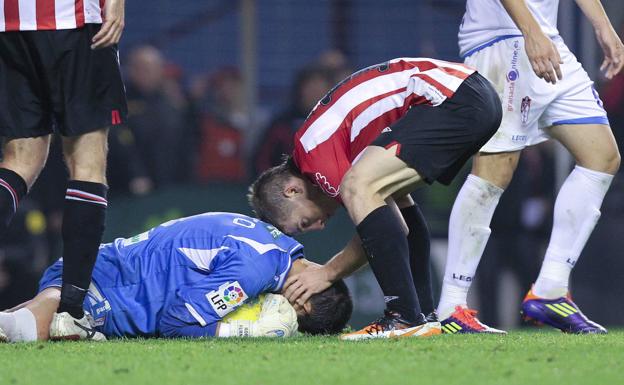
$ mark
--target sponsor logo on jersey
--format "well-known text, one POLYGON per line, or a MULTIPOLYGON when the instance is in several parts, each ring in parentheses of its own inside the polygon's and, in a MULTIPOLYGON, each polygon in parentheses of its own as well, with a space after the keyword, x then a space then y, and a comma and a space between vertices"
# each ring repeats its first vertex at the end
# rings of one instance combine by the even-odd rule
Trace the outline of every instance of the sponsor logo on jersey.
POLYGON ((513 69, 509 71, 507 75, 507 80, 511 82, 516 81, 519 77, 519 71, 515 69, 513 69))
POLYGON ((338 196, 340 192, 338 188, 333 187, 329 182, 326 177, 318 172, 315 175, 316 181, 318 186, 326 193, 332 197, 334 197, 338 196))
POLYGON ((381 132, 382 133, 392 132, 392 129, 389 127, 384 128, 381 132))
POLYGON ((234 282, 221 285, 218 289, 210 292, 206 294, 206 298, 216 313, 221 317, 223 317, 244 303, 248 298, 248 296, 242 288, 238 281, 234 281, 234 282))
POLYGON ((531 105, 531 98, 527 96, 526 96, 522 99, 521 104, 521 118, 522 124, 527 124, 529 116, 529 113, 531 105))
POLYGON ((520 44, 518 40, 515 40, 513 46, 514 48, 512 53, 510 65, 511 68, 507 74, 508 87, 507 96, 507 105, 506 107, 508 112, 512 112, 514 109, 513 105, 513 101, 515 90, 515 82, 519 77, 519 72, 517 68, 518 60, 519 56, 520 44))

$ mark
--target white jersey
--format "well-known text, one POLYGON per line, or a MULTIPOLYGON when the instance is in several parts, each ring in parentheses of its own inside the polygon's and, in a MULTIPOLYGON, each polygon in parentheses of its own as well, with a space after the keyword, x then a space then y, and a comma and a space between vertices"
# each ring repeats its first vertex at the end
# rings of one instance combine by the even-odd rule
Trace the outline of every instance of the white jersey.
MULTIPOLYGON (((459 39, 460 55, 464 57, 469 56, 472 51, 501 38, 513 36, 521 36, 521 33, 503 6, 500 0, 467 0, 466 9, 460 28, 458 37, 459 39)), ((557 28, 557 17, 559 0, 525 0, 526 4, 545 34, 551 37, 559 35, 557 28)))

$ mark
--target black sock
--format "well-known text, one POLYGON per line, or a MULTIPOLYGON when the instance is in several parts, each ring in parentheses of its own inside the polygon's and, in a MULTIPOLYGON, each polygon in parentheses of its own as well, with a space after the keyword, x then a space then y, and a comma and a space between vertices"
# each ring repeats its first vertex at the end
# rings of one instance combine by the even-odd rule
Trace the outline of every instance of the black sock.
POLYGON ((76 318, 81 318, 83 314, 83 301, 91 281, 91 275, 96 259, 104 229, 105 219, 107 188, 104 184, 72 180, 68 182, 68 188, 66 193, 62 227, 63 249, 63 287, 61 291, 61 300, 58 312, 67 312, 76 318))
POLYGON ((16 211, 20 201, 27 192, 27 185, 23 178, 16 173, 6 168, 0 168, 0 239, 4 236, 9 226, 10 222, 16 211))
POLYGON ((430 233, 424 217, 417 204, 416 205, 401 209, 401 213, 409 229, 409 234, 407 238, 409 246, 411 272, 422 310, 427 315, 434 311, 434 302, 432 290, 430 263, 430 233))
POLYGON ((422 318, 420 306, 410 270, 408 244, 398 217, 389 206, 384 205, 371 212, 357 227, 357 231, 362 241, 363 248, 366 252, 370 266, 381 287, 385 298, 387 309, 393 312, 399 313, 401 317, 407 321, 420 323, 422 318))

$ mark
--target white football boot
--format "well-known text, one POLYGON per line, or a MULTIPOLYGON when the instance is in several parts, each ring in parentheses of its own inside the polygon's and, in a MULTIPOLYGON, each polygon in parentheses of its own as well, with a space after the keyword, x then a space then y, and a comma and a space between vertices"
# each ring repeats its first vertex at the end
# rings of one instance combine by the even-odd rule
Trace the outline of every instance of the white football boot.
POLYGON ((54 313, 54 315, 50 327, 50 340, 80 340, 103 341, 107 339, 102 333, 95 330, 90 323, 86 314, 80 319, 76 319, 66 312, 54 313))

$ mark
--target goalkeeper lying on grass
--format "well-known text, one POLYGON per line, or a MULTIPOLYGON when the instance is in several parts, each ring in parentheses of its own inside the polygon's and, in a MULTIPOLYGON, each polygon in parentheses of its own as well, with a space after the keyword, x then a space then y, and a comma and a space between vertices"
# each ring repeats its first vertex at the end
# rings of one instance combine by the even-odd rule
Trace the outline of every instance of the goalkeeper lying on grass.
MULTIPOLYGON (((303 258, 303 246, 264 222, 243 215, 227 213, 207 213, 165 223, 137 236, 101 245, 92 277, 92 283, 83 306, 93 328, 85 328, 75 339, 103 340, 107 337, 231 337, 292 336, 297 330, 313 334, 338 333, 344 328, 351 314, 352 304, 346 286, 341 281, 312 298, 297 313, 282 295, 268 294, 260 302, 263 307, 257 320, 227 320, 227 315, 264 293, 279 293, 287 277, 301 271, 310 263, 303 258)), ((39 294, 32 300, 6 312, 0 312, 0 340, 15 342, 54 339, 49 333, 50 324, 60 297, 62 258, 46 270, 40 282, 39 294)))

